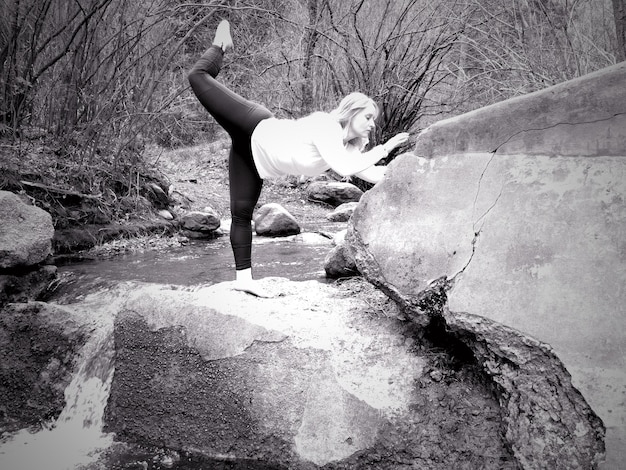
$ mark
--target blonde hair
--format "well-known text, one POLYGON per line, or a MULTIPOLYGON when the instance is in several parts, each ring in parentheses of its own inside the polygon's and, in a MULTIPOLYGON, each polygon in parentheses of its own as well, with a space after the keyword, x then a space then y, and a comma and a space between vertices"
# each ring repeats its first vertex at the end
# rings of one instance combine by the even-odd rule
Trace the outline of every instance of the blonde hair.
MULTIPOLYGON (((378 116, 380 110, 375 101, 363 93, 357 92, 352 92, 344 97, 336 108, 331 111, 330 113, 340 124, 344 131, 344 136, 348 131, 350 122, 357 113, 372 104, 376 112, 374 118, 378 116)), ((348 142, 361 150, 366 146, 369 141, 367 138, 357 137, 348 142)))

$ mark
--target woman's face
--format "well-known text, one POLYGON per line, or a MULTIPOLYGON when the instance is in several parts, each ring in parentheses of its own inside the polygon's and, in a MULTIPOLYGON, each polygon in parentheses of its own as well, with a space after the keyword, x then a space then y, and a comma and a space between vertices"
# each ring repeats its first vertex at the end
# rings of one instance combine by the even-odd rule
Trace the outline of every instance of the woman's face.
POLYGON ((349 140, 359 137, 364 138, 368 138, 369 134, 375 127, 376 110, 373 104, 369 104, 368 106, 360 110, 354 115, 349 124, 347 135, 349 140))

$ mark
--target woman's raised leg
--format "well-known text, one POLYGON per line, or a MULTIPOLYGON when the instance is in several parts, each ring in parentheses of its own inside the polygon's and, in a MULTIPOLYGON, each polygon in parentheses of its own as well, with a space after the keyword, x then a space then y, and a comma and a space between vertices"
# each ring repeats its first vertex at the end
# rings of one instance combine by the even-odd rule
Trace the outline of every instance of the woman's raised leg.
POLYGON ((188 79, 192 89, 200 102, 215 119, 221 127, 225 129, 232 138, 244 135, 251 136, 257 124, 262 120, 272 116, 271 112, 259 104, 248 100, 237 94, 215 79, 219 73, 222 65, 224 50, 232 49, 232 40, 229 31, 220 33, 220 28, 228 22, 223 21, 218 28, 213 44, 198 60, 192 68, 188 75, 188 79))

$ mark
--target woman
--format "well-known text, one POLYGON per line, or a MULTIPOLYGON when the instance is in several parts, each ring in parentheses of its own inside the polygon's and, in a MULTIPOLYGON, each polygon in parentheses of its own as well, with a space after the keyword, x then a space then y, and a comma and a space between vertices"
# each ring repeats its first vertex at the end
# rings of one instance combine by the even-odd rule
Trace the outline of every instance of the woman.
POLYGON ((375 126, 374 122, 378 114, 378 107, 371 99, 360 93, 353 93, 345 97, 337 108, 330 113, 318 112, 297 120, 277 119, 263 106, 244 99, 215 80, 220 70, 224 53, 233 47, 229 23, 224 20, 219 25, 212 45, 195 64, 188 77, 192 89, 202 104, 231 137, 232 143, 229 159, 230 204, 232 219, 230 238, 236 266, 236 279, 233 288, 259 296, 268 296, 253 280, 251 267, 252 217, 265 178, 289 174, 315 176, 331 168, 342 176, 355 175, 374 184, 383 177, 385 166, 373 166, 394 148, 407 141, 408 133, 398 134, 383 145, 377 146, 367 152, 361 152, 375 126))

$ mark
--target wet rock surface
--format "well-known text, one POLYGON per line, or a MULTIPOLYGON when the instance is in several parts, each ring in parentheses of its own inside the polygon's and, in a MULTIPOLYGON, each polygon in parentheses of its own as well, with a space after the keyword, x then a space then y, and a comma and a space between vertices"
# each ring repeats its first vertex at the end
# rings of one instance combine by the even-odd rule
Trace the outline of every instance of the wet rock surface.
POLYGON ((49 286, 57 280, 57 266, 47 265, 25 270, 11 271, 5 271, 5 273, 0 273, 0 306, 4 305, 11 302, 26 302, 33 299, 38 299, 44 297, 48 290, 49 286))
POLYGON ((76 364, 77 353, 89 334, 89 329, 79 323, 64 309, 41 302, 10 304, 4 307, 0 314, 0 435, 28 427, 36 427, 57 417, 65 404, 64 390, 69 383, 76 364))
POLYGON ((89 224, 78 227, 59 229, 55 230, 52 242, 55 255, 71 254, 83 250, 87 250, 104 243, 125 238, 138 237, 157 234, 161 235, 166 234, 172 235, 179 230, 179 225, 178 221, 156 220, 138 221, 130 224, 110 223, 105 225, 89 224))

